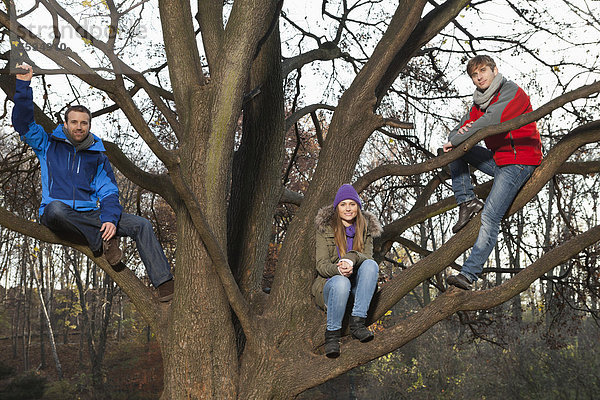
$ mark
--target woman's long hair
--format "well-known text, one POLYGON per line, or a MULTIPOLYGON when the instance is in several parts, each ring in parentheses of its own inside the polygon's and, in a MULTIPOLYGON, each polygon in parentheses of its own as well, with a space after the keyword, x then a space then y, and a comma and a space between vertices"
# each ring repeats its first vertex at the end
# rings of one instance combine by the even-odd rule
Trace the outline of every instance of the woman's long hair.
MULTIPOLYGON (((340 257, 343 257, 347 252, 347 244, 345 231, 345 227, 342 222, 337 206, 334 210, 334 215, 331 222, 334 233, 334 241, 338 249, 339 249, 340 257)), ((366 221, 362 213, 360 208, 357 208, 357 215, 355 219, 355 236, 353 242, 353 250, 361 252, 364 250, 364 239, 366 228, 366 221)))

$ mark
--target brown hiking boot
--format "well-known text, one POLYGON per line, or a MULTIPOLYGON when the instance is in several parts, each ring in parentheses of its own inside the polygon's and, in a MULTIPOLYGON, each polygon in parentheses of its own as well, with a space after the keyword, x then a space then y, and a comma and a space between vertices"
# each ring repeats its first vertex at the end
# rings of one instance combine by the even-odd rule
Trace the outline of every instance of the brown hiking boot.
POLYGON ((158 300, 161 302, 166 302, 170 301, 173 297, 174 293, 174 281, 175 280, 171 279, 161 284, 157 287, 158 291, 158 300))
POLYGON ((113 267, 117 265, 121 262, 122 252, 119 246, 119 242, 118 237, 114 236, 107 241, 103 241, 103 254, 105 258, 108 262, 113 267))
POLYGON ((447 277, 446 280, 447 284, 450 285, 457 287, 464 290, 470 290, 471 288, 471 283, 467 277, 461 274, 456 274, 458 275, 452 275, 447 277))
POLYGON ((470 220, 473 217, 483 209, 484 203, 480 200, 476 198, 466 202, 459 205, 459 218, 456 224, 453 226, 452 231, 455 234, 467 224, 470 220))

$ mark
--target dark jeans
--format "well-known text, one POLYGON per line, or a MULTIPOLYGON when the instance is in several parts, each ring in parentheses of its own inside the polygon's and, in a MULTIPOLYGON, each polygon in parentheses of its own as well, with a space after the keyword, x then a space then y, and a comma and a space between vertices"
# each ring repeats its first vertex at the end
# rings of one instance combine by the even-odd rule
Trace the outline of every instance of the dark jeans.
MULTIPOLYGON (((155 288, 173 277, 170 271, 170 266, 161 246, 154 233, 151 223, 145 218, 130 214, 122 213, 121 218, 117 225, 116 235, 122 237, 126 236, 134 239, 141 259, 145 266, 148 275, 155 288)), ((77 235, 83 235, 94 254, 101 254, 102 246, 102 235, 100 231, 101 223, 99 210, 81 212, 74 210, 69 206, 59 201, 53 201, 44 208, 44 212, 41 218, 41 223, 58 234, 77 235)))

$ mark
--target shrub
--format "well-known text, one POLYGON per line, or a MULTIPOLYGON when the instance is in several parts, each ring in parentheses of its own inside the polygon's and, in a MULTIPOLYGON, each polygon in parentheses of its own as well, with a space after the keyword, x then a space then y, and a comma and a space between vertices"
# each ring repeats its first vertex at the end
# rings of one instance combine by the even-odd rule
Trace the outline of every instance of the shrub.
POLYGON ((0 392, 0 397, 4 400, 28 400, 41 399, 43 395, 46 379, 33 372, 28 372, 14 378, 6 387, 3 391, 0 392))
POLYGON ((62 380, 48 384, 45 389, 43 395, 43 400, 77 400, 77 387, 66 380, 62 380))
POLYGON ((0 363, 0 380, 5 379, 12 375, 14 372, 14 368, 11 367, 2 363, 0 363))

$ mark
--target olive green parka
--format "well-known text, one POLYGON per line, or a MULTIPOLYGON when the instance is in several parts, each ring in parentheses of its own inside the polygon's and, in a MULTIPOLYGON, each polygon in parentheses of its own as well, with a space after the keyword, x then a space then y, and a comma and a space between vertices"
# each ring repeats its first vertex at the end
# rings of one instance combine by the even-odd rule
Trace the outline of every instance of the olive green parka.
MULTIPOLYGON (((312 293, 315 298, 315 302, 320 308, 325 309, 323 294, 323 288, 327 279, 333 276, 340 274, 337 267, 337 263, 339 258, 334 238, 334 233, 331 223, 335 211, 332 204, 324 207, 319 210, 315 218, 316 232, 315 236, 316 258, 316 266, 317 276, 312 286, 312 293)), ((361 211, 366 221, 366 229, 364 235, 364 248, 363 252, 352 250, 343 257, 351 260, 354 264, 354 268, 357 269, 364 260, 372 258, 373 254, 373 238, 381 236, 382 228, 376 217, 372 213, 365 211, 361 211)))

